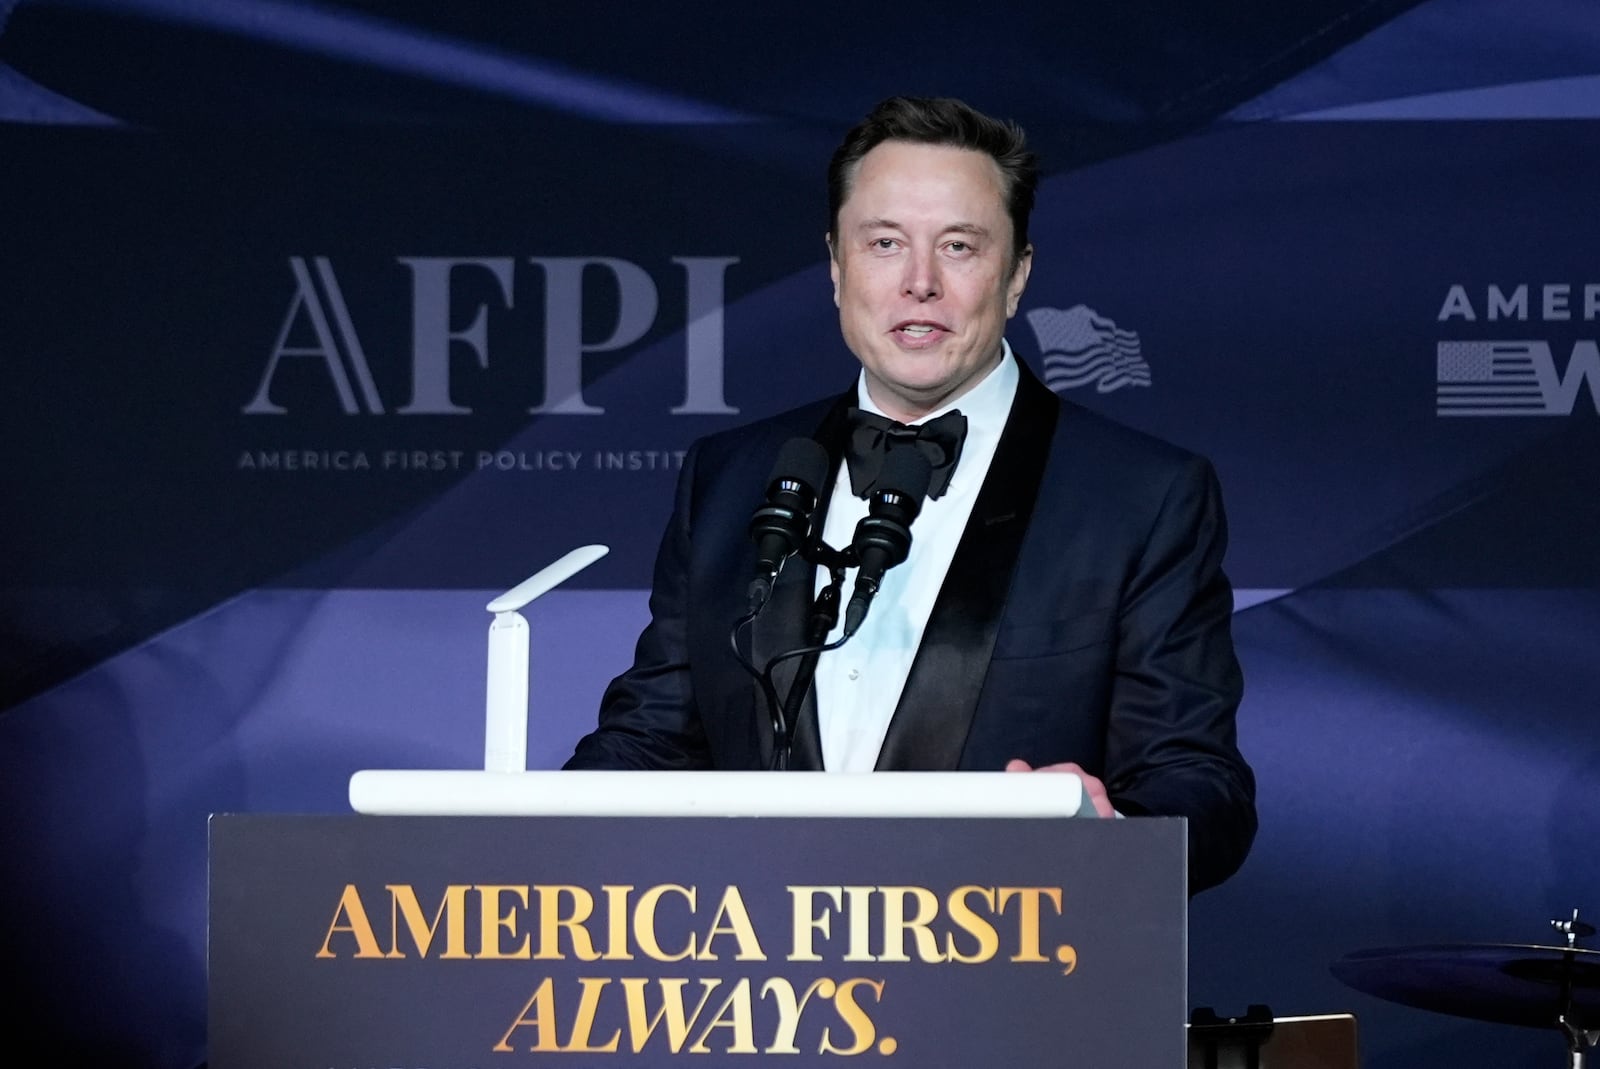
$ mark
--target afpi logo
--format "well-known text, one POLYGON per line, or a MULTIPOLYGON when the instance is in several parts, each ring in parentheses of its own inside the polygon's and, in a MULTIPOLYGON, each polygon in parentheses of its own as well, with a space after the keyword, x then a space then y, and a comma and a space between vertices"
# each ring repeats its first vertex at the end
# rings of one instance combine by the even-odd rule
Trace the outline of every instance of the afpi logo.
MULTIPOLYGON (((409 398, 397 407, 381 395, 353 315, 329 257, 289 257, 294 286, 289 305, 252 397, 241 410, 248 416, 283 416, 289 409, 272 394, 279 373, 288 363, 310 363, 323 369, 341 411, 348 416, 377 415, 471 416, 472 409, 452 395, 454 363, 487 375, 509 361, 534 359, 543 365, 543 401, 526 409, 530 414, 600 416, 605 410, 584 398, 584 363, 594 355, 620 352, 642 340, 656 321, 660 303, 657 280, 641 265, 615 257, 397 257, 411 275, 408 299, 412 339, 408 355, 409 398), (516 272, 527 267, 537 271, 543 283, 542 338, 492 339, 487 325, 491 306, 507 311, 513 309, 516 272), (586 337, 583 311, 587 293, 598 275, 615 294, 615 313, 608 335, 596 339, 586 337), (453 294, 462 277, 475 275, 493 297, 477 301, 465 327, 452 319, 453 294)), ((669 410, 673 415, 731 415, 740 411, 724 399, 724 275, 738 257, 671 257, 672 269, 681 274, 684 299, 684 394, 669 410)))
POLYGON ((1036 308, 1025 314, 1043 356, 1043 375, 1046 386, 1056 392, 1092 385, 1102 394, 1130 386, 1150 386, 1151 370, 1142 355, 1139 334, 1119 328, 1115 322, 1080 303, 1069 309, 1036 308))

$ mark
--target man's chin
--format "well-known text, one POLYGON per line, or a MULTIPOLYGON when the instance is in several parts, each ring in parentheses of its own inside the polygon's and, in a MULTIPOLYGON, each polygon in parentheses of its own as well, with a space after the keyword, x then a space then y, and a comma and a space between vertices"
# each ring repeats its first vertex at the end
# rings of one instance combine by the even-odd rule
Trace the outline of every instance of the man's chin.
POLYGON ((945 403, 952 390, 951 384, 944 380, 934 382, 895 380, 879 380, 878 390, 869 390, 874 400, 888 414, 904 421, 919 418, 945 403))

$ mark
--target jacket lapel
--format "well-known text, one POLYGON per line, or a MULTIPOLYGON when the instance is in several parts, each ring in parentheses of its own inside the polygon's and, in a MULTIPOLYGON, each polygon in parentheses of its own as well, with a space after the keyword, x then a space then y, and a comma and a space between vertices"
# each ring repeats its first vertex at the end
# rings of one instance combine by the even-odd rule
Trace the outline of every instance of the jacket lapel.
POLYGON ((1056 397, 1018 360, 1021 376, 1012 408, 985 480, 935 603, 875 767, 879 770, 953 770, 958 768, 987 671, 1015 565, 1039 490, 1060 406, 1056 397))

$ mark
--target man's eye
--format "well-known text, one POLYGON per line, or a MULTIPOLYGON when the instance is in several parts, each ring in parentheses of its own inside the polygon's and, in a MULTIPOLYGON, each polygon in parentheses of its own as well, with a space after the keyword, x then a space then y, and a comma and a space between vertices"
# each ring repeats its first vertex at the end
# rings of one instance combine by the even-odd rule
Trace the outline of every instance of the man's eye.
POLYGON ((895 243, 895 239, 886 237, 876 239, 872 242, 873 247, 881 249, 889 249, 894 247, 895 243))
POLYGON ((951 251, 956 252, 964 252, 969 250, 970 246, 966 243, 962 241, 953 241, 948 246, 951 251))

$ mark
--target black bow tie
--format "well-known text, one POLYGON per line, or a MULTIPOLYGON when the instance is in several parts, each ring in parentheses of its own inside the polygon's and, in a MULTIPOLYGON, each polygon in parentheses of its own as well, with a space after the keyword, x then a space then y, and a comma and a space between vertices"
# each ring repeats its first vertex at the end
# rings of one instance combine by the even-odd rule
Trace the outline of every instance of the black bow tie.
POLYGON ((967 429, 967 418, 956 410, 917 426, 909 426, 852 406, 846 414, 852 429, 846 453, 853 492, 857 497, 865 497, 875 489, 886 455, 890 449, 911 446, 920 450, 928 460, 933 472, 928 495, 935 500, 945 492, 960 455, 967 429))

